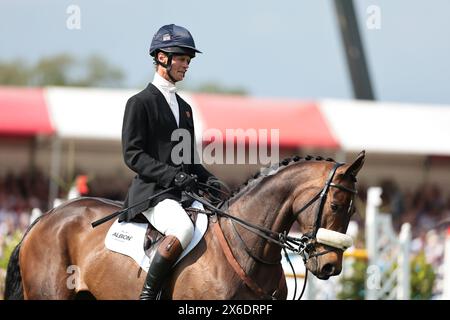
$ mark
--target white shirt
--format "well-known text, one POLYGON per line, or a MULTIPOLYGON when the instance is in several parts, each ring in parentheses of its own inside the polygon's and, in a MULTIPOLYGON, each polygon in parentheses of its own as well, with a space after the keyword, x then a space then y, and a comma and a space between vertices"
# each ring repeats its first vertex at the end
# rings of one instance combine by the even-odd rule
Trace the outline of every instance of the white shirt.
POLYGON ((152 84, 156 86, 161 92, 169 105, 176 120, 177 126, 179 126, 179 108, 175 93, 177 90, 175 85, 165 79, 156 72, 155 73, 154 78, 152 82, 152 84))

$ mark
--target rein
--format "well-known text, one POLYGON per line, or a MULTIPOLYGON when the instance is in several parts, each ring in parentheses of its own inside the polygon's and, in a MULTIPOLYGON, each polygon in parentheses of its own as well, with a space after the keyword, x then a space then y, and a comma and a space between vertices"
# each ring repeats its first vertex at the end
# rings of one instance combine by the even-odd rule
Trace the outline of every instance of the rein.
MULTIPOLYGON (((300 238, 292 237, 287 235, 287 231, 281 232, 275 232, 267 228, 256 225, 229 214, 223 210, 216 207, 195 194, 190 192, 185 193, 192 198, 198 201, 211 210, 215 214, 231 219, 233 230, 238 235, 238 239, 242 242, 246 251, 252 258, 261 263, 269 265, 274 265, 279 264, 281 260, 274 262, 265 260, 253 254, 235 228, 235 222, 255 234, 281 247, 290 266, 294 275, 295 285, 293 300, 295 300, 297 289, 297 279, 295 271, 287 253, 287 249, 301 256, 305 264, 309 259, 326 254, 332 251, 331 249, 325 250, 317 253, 311 254, 318 242, 316 236, 321 224, 323 209, 330 186, 344 191, 356 194, 356 190, 348 188, 342 185, 332 183, 333 178, 338 168, 344 164, 340 163, 335 163, 329 174, 324 187, 306 204, 294 214, 296 217, 318 200, 320 200, 319 206, 316 212, 314 230, 305 234, 300 238)), ((277 290, 271 295, 263 292, 262 290, 245 272, 234 257, 228 244, 225 238, 218 222, 214 229, 222 248, 229 263, 244 282, 251 289, 258 295, 263 298, 271 297, 273 299, 277 290)), ((305 279, 302 291, 298 299, 299 301, 305 292, 308 271, 306 267, 305 279)))
MULTIPOLYGON (((296 274, 286 250, 288 249, 299 254, 299 249, 296 249, 292 244, 300 246, 302 242, 299 242, 301 239, 288 236, 286 231, 283 233, 274 232, 268 229, 248 222, 237 217, 231 215, 222 210, 215 207, 203 199, 192 193, 185 192, 187 195, 200 202, 205 206, 213 211, 214 213, 207 212, 202 210, 197 210, 195 211, 211 215, 215 214, 229 218, 232 222, 236 222, 245 228, 268 241, 276 244, 284 249, 286 260, 288 261, 294 275, 295 282, 294 299, 296 294, 297 283, 296 274)), ((248 287, 262 299, 275 299, 278 287, 271 295, 263 291, 255 281, 248 276, 239 264, 233 254, 225 237, 218 221, 214 227, 214 231, 217 237, 228 262, 248 287)), ((238 233, 239 239, 244 245, 248 254, 257 261, 264 264, 275 265, 280 263, 281 259, 275 263, 276 262, 268 262, 256 256, 252 253, 238 233)), ((306 281, 303 286, 302 295, 305 289, 306 281)), ((236 225, 232 224, 234 228, 236 225)))
POLYGON ((213 214, 199 210, 196 211, 212 215, 216 214, 230 219, 252 232, 272 243, 279 245, 280 247, 288 249, 294 251, 298 251, 295 247, 290 244, 291 243, 298 245, 298 241, 302 239, 287 236, 283 233, 275 232, 269 229, 253 224, 242 219, 229 214, 223 210, 215 207, 208 202, 202 198, 190 192, 186 192, 187 195, 203 204, 214 212, 213 214))

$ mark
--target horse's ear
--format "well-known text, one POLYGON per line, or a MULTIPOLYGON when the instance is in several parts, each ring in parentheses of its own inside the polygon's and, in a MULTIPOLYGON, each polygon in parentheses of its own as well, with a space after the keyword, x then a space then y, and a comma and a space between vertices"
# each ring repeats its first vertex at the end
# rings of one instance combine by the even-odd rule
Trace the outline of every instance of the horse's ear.
POLYGON ((347 169, 344 174, 344 176, 351 177, 356 177, 356 176, 362 167, 364 163, 365 157, 365 152, 363 149, 363 151, 359 153, 356 159, 347 169))

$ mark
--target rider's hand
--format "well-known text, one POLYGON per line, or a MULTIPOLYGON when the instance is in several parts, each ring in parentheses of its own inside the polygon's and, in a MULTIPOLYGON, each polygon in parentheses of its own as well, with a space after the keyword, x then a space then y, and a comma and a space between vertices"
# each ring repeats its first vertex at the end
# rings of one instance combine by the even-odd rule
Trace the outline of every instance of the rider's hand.
POLYGON ((206 184, 209 186, 211 186, 211 188, 208 188, 208 192, 210 192, 214 197, 221 198, 222 194, 220 191, 223 183, 217 178, 214 176, 212 176, 207 179, 206 184))
POLYGON ((196 187, 197 181, 196 176, 187 174, 188 173, 182 172, 178 172, 180 173, 177 173, 173 181, 173 185, 181 190, 192 191, 194 191, 196 187))

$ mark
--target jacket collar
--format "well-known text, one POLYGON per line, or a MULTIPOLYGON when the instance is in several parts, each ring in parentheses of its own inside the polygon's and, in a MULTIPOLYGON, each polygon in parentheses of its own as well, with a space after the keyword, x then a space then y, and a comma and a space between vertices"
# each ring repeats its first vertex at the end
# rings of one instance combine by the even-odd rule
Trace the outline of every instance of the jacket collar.
MULTIPOLYGON (((191 116, 192 118, 192 116, 190 112, 185 105, 185 101, 181 99, 177 93, 175 93, 176 97, 179 107, 180 112, 179 127, 182 128, 187 128, 187 123, 188 121, 192 122, 191 116), (186 119, 189 118, 190 120, 186 119)), ((150 83, 149 83, 145 90, 147 90, 152 94, 159 97, 160 101, 165 104, 166 108, 162 108, 161 110, 166 113, 168 113, 171 118, 173 118, 173 123, 176 125, 175 118, 173 117, 173 113, 171 112, 166 100, 161 92, 154 84, 150 83)))
POLYGON ((168 81, 162 77, 159 73, 155 72, 153 81, 151 82, 158 88, 166 92, 175 93, 177 89, 175 85, 169 81, 168 81))

